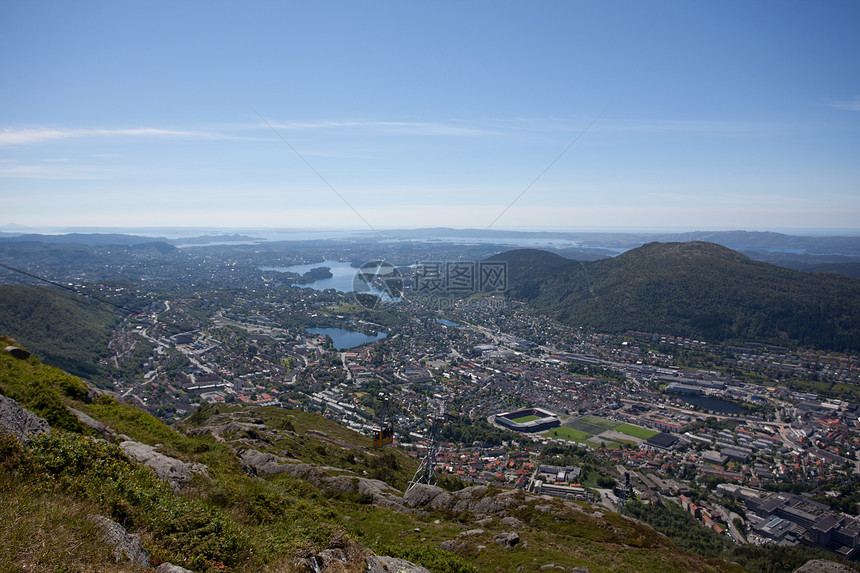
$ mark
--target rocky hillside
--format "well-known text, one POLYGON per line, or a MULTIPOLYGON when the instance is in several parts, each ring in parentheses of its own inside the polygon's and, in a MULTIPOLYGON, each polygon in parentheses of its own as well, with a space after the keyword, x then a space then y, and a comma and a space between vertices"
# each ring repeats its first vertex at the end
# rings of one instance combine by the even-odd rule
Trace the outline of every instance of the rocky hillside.
POLYGON ((315 415, 274 408, 210 407, 197 411, 176 430, 59 370, 41 365, 35 357, 0 350, 0 488, 5 494, 0 509, 0 571, 282 571, 457 572, 562 570, 584 572, 637 571, 743 572, 743 567, 717 559, 705 559, 682 551, 644 524, 576 502, 478 486, 451 492, 430 486, 417 486, 404 495, 401 485, 416 463, 396 449, 374 450, 367 439, 315 415))

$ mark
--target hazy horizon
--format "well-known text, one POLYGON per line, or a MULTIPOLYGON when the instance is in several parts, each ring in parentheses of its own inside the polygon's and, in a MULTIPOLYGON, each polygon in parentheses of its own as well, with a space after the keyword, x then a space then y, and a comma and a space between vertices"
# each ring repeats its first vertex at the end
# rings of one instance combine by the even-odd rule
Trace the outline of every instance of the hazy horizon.
POLYGON ((459 232, 472 236, 487 232, 496 237, 504 237, 506 233, 548 234, 569 235, 604 234, 679 234, 737 232, 760 233, 772 233, 798 237, 860 237, 860 229, 767 229, 652 227, 630 228, 604 227, 557 228, 549 227, 537 228, 531 227, 482 229, 466 227, 382 227, 376 230, 357 227, 330 228, 320 227, 295 227, 291 228, 178 226, 166 227, 151 226, 131 227, 91 226, 42 227, 13 224, 0 225, 0 236, 20 234, 60 235, 77 233, 108 234, 122 234, 146 236, 164 236, 169 239, 190 238, 209 234, 226 236, 252 234, 264 235, 315 234, 330 236, 374 236, 378 233, 429 231, 427 236, 432 236, 432 231, 439 230, 459 232))

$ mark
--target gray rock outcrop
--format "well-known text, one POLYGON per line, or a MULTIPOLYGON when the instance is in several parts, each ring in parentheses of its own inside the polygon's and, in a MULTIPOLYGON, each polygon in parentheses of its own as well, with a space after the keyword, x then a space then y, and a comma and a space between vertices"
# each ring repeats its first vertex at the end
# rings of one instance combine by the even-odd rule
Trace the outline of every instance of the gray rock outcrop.
POLYGON ((121 449, 130 457, 152 469, 161 480, 169 484, 174 491, 178 492, 189 483, 195 474, 200 474, 208 477, 207 467, 198 463, 186 463, 158 452, 151 446, 133 441, 123 441, 120 445, 121 449))
POLYGON ((378 556, 352 539, 344 536, 334 539, 325 550, 298 558, 293 562, 291 570, 318 573, 338 573, 348 571, 362 571, 368 573, 429 573, 428 570, 405 560, 382 556, 378 556))
POLYGON ((519 535, 515 532, 509 532, 505 533, 501 533, 493 537, 493 541, 498 544, 506 548, 513 547, 519 543, 520 539, 519 535))
POLYGON ((174 565, 170 563, 162 563, 153 570, 157 573, 195 573, 192 571, 179 566, 174 565))
POLYGON ((856 570, 852 568, 832 561, 815 559, 817 560, 811 560, 799 568, 794 571, 794 573, 851 573, 856 570))
POLYGON ((31 353, 25 349, 15 346, 10 345, 5 347, 5 351, 12 355, 15 358, 25 360, 30 357, 31 353))
POLYGON ((495 495, 487 495, 487 486, 471 486, 455 492, 447 492, 438 487, 425 484, 417 484, 404 495, 402 500, 405 505, 415 508, 424 507, 431 509, 446 509, 456 513, 467 511, 478 514, 494 514, 522 502, 513 497, 516 490, 495 495))
POLYGON ((0 431, 16 436, 18 440, 24 443, 28 442, 33 436, 40 434, 50 434, 51 430, 49 425, 46 421, 30 411, 24 408, 16 401, 3 395, 0 395, 0 431))
POLYGON ((439 547, 444 550, 453 552, 462 549, 466 547, 466 542, 454 540, 453 539, 441 542, 439 547))
POLYGON ((343 469, 304 463, 282 465, 280 469, 284 472, 309 482, 316 487, 331 492, 356 492, 361 495, 367 496, 369 501, 375 505, 401 511, 407 511, 399 495, 399 491, 382 481, 358 476, 350 472, 345 474, 343 469), (342 475, 330 476, 329 471, 336 472, 341 472, 342 475))
POLYGON ((91 517, 92 521, 99 525, 102 530, 104 540, 113 548, 115 558, 118 563, 128 561, 146 568, 150 568, 150 559, 148 553, 141 544, 139 536, 132 534, 128 534, 124 528, 118 523, 105 517, 96 515, 91 517))
POLYGON ((389 573, 430 573, 428 569, 417 565, 403 559, 380 556, 376 559, 384 566, 383 570, 389 573))
POLYGON ((500 520, 501 523, 513 528, 518 529, 523 529, 526 525, 524 522, 515 517, 511 516, 507 516, 500 520))
POLYGON ((70 407, 66 407, 83 425, 99 434, 106 439, 110 439, 114 434, 112 430, 101 422, 91 417, 85 413, 70 407))
POLYGON ((272 475, 282 473, 289 471, 289 465, 297 463, 301 463, 300 460, 278 456, 273 454, 261 452, 254 449, 249 449, 237 448, 237 453, 246 473, 253 475, 272 475))
POLYGON ((400 511, 406 511, 399 496, 399 492, 383 481, 374 479, 347 475, 337 476, 323 478, 323 488, 335 491, 354 491, 368 498, 372 504, 400 511))

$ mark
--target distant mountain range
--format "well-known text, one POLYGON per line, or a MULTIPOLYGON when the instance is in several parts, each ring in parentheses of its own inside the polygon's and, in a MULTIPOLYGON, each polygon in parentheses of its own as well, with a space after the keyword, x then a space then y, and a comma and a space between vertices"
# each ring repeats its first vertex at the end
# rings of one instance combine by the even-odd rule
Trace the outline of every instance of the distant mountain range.
POLYGON ((802 272, 754 260, 720 245, 704 242, 649 243, 613 258, 590 262, 573 261, 545 251, 517 250, 494 256, 491 260, 508 262, 510 296, 526 302, 533 311, 546 314, 566 324, 591 327, 606 332, 630 329, 693 337, 708 341, 756 340, 787 345, 799 345, 838 351, 857 351, 860 347, 860 280, 836 275, 802 272))
POLYGON ((516 231, 483 229, 423 228, 419 229, 388 230, 379 232, 385 237, 407 239, 456 238, 490 239, 502 242, 507 239, 528 239, 565 240, 580 243, 586 246, 613 249, 631 249, 649 242, 679 242, 704 241, 716 243, 737 250, 750 250, 792 252, 825 255, 835 254, 860 256, 860 236, 809 236, 789 235, 775 232, 734 230, 729 231, 657 232, 537 231, 516 231))
POLYGON ((166 238, 160 237, 156 238, 143 236, 114 233, 90 233, 48 234, 28 233, 24 234, 14 233, 0 233, 0 240, 8 242, 23 243, 32 242, 52 244, 74 244, 90 246, 111 246, 116 245, 131 246, 159 242, 167 242, 166 238))
MULTIPOLYGON (((364 231, 331 231, 331 237, 337 237, 341 245, 344 241, 373 244, 381 237, 384 241, 496 246, 501 248, 523 247, 547 249, 574 260, 595 260, 611 257, 650 242, 676 242, 705 241, 719 244, 740 252, 752 258, 799 270, 834 273, 860 277, 860 236, 799 236, 772 232, 732 231, 702 231, 678 233, 623 232, 516 231, 488 229, 457 229, 440 227, 433 228, 384 230, 377 234, 364 231)), ((252 243, 273 245, 281 241, 306 243, 325 240, 328 236, 325 231, 309 233, 270 230, 226 231, 209 231, 197 236, 180 229, 138 230, 130 229, 128 235, 112 228, 109 232, 76 232, 64 234, 41 234, 29 232, 25 227, 0 226, 0 246, 15 243, 81 245, 92 247, 119 246, 143 248, 155 246, 164 253, 171 246, 222 245, 252 243), (174 238, 177 231, 184 231, 182 238, 174 238), (156 237, 156 231, 164 233, 156 237)))

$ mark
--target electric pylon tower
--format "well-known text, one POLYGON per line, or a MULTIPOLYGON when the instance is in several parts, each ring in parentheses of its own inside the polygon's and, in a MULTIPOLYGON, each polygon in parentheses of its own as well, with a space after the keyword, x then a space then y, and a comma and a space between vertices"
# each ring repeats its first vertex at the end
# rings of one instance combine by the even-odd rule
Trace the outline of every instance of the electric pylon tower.
POLYGON ((438 478, 435 471, 436 459, 439 447, 439 433, 445 419, 444 411, 445 405, 445 401, 440 401, 437 413, 430 416, 431 423, 428 435, 428 446, 427 451, 413 477, 409 483, 405 493, 409 491, 417 484, 422 483, 435 486, 438 482, 438 478))

